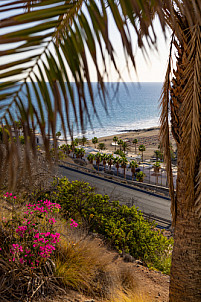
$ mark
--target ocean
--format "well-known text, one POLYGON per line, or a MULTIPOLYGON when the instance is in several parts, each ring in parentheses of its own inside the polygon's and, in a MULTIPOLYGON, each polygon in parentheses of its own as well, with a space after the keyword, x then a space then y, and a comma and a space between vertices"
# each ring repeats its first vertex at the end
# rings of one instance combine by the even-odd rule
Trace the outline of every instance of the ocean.
MULTIPOLYGON (((95 136, 100 137, 118 134, 123 132, 140 129, 145 129, 159 126, 159 114, 160 116, 159 100, 161 93, 163 83, 141 83, 126 83, 126 89, 125 84, 119 83, 118 93, 114 96, 114 88, 117 83, 108 83, 106 84, 109 94, 107 103, 108 105, 108 113, 106 113, 97 95, 96 108, 100 118, 101 125, 93 112, 93 108, 89 104, 89 112, 92 118, 93 130, 87 122, 84 135, 89 139, 95 136)), ((78 130, 77 136, 81 138, 82 134, 78 130)))
MULTIPOLYGON (((85 118, 85 126, 84 135, 89 139, 95 136, 100 137, 118 134, 117 133, 140 129, 145 129, 159 126, 159 100, 162 88, 162 83, 146 83, 118 83, 118 89, 115 94, 115 88, 117 87, 117 83, 106 83, 108 95, 106 96, 107 108, 107 113, 104 109, 98 94, 97 82, 92 84, 94 90, 96 109, 99 117, 99 121, 94 112, 90 100, 89 94, 87 90, 86 91, 88 107, 93 127, 92 129, 89 121, 85 118)), ((83 134, 80 129, 76 127, 73 114, 73 111, 70 105, 69 109, 70 125, 73 125, 74 137, 82 137, 83 134)), ((35 95, 32 89, 31 94, 32 101, 37 107, 37 103, 35 95)), ((61 131, 61 124, 58 119, 57 127, 57 131, 61 131)), ((78 98, 75 92, 75 103, 78 109, 78 98)), ((76 84, 72 83, 72 87, 76 84)), ((65 113, 64 116, 66 118, 65 113)))

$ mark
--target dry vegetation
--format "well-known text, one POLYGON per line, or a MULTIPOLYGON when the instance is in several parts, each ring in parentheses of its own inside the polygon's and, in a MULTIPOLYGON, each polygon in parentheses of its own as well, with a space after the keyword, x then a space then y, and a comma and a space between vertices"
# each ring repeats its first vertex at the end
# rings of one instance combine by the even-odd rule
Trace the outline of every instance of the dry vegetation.
MULTIPOLYGON (((136 275, 136 271, 132 263, 124 263, 122 258, 115 252, 107 247, 99 237, 91 237, 85 233, 82 229, 73 229, 69 228, 69 224, 64 221, 56 214, 57 221, 55 225, 56 230, 62 235, 62 240, 57 244, 54 256, 49 260, 38 270, 34 272, 28 267, 11 262, 6 261, 6 259, 1 258, 0 263, 0 289, 1 301, 31 301, 39 298, 43 301, 81 301, 89 301, 89 297, 98 301, 117 302, 151 302, 152 298, 149 295, 139 283, 139 276, 136 275)), ((13 215, 14 211, 10 204, 2 200, 1 207, 1 215, 7 219, 13 215)), ((9 238, 12 234, 13 230, 12 228, 5 230, 1 221, 0 228, 0 245, 2 246, 9 238)), ((18 211, 22 213, 24 210, 23 206, 18 206, 18 211)), ((9 246, 6 252, 9 253, 9 246)))

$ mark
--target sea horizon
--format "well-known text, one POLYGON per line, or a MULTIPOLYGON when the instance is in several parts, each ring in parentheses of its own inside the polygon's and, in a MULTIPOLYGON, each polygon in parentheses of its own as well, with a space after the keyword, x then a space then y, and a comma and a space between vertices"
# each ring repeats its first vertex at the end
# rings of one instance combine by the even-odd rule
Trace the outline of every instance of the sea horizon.
MULTIPOLYGON (((89 113, 91 120, 91 125, 86 116, 84 121, 85 129, 83 132, 76 124, 72 106, 69 106, 69 122, 72 127, 73 125, 73 135, 75 138, 84 136, 88 139, 95 137, 102 137, 119 134, 121 132, 127 132, 142 129, 147 129, 159 126, 159 101, 162 89, 163 82, 128 82, 124 83, 110 82, 104 82, 108 93, 106 97, 107 109, 107 113, 102 105, 102 101, 98 93, 98 86, 96 82, 92 82, 92 87, 94 92, 96 108, 99 118, 95 115, 93 107, 90 100, 90 96, 86 87, 86 97, 89 113), (116 88, 118 84, 118 92, 115 94, 116 88)), ((77 109, 79 113, 79 101, 77 96, 75 83, 71 83, 74 91, 75 105, 77 109)), ((37 100, 30 83, 27 84, 31 86, 30 87, 32 101, 37 111, 37 100)), ((61 122, 58 118, 57 123, 56 131, 62 131, 61 139, 63 135, 61 126, 61 122)), ((64 118, 66 121, 66 114, 63 106, 64 118)), ((23 101, 23 93, 21 97, 23 101)))

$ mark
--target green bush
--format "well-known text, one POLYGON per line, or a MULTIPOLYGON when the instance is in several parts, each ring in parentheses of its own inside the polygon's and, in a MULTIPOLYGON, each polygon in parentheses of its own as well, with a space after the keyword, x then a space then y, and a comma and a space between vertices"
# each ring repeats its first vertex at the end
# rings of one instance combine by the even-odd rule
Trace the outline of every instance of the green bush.
POLYGON ((76 181, 70 182, 65 178, 60 179, 56 190, 52 196, 53 201, 58 203, 62 206, 63 214, 66 219, 70 217, 80 221, 80 223, 87 223, 89 231, 98 233, 104 235, 107 240, 120 252, 130 253, 135 259, 141 259, 147 263, 148 265, 167 273, 169 272, 170 265, 166 263, 171 263, 171 252, 173 244, 173 239, 168 239, 158 230, 156 230, 156 224, 145 220, 141 212, 136 208, 134 206, 130 208, 124 205, 120 205, 118 201, 110 201, 109 197, 106 195, 95 194, 94 189, 90 187, 87 183, 76 181))

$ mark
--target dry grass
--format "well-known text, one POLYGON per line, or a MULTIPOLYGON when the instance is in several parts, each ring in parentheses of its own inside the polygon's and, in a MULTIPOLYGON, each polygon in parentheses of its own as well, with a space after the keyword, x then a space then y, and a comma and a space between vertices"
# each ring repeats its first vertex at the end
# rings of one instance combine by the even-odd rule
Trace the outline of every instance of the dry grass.
POLYGON ((109 300, 106 302, 152 302, 154 301, 142 293, 134 291, 125 291, 122 287, 122 289, 117 291, 114 297, 113 297, 109 300))
POLYGON ((111 295, 115 290, 118 282, 118 275, 116 270, 113 264, 113 255, 108 254, 107 249, 99 244, 97 240, 93 240, 88 237, 81 240, 76 243, 72 239, 68 241, 63 239, 59 246, 58 255, 56 261, 56 273, 58 277, 62 278, 62 283, 66 286, 86 293, 95 296, 107 297, 111 295))
POLYGON ((119 290, 128 291, 128 290, 134 292, 138 286, 137 279, 130 267, 123 265, 118 265, 115 263, 118 257, 116 253, 109 251, 100 239, 96 238, 95 239, 85 235, 84 231, 77 229, 72 230, 64 229, 64 224, 60 226, 60 231, 63 235, 63 240, 59 243, 57 256, 55 261, 56 267, 56 276, 61 278, 61 282, 64 286, 92 296, 107 299, 113 297, 119 290))

